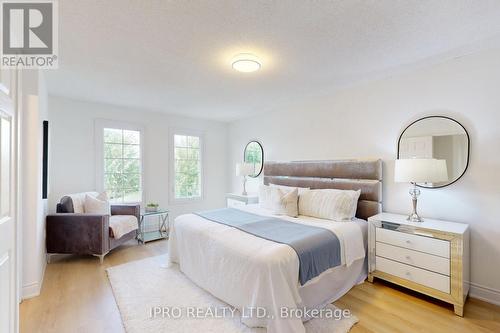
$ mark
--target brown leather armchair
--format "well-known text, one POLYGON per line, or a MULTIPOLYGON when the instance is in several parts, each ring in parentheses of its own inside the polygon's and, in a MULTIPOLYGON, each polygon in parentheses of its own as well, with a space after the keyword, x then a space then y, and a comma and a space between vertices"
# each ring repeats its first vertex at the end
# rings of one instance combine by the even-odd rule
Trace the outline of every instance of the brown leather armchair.
MULTIPOLYGON (((72 198, 65 195, 57 205, 57 214, 48 215, 46 219, 46 237, 47 259, 50 263, 50 254, 89 254, 99 257, 101 264, 105 255, 111 250, 128 241, 137 237, 137 230, 132 231, 122 236, 118 239, 114 238, 112 231, 109 226, 110 215, 100 215, 80 213, 74 213, 74 208, 72 198)), ((111 205, 111 216, 122 215, 134 215, 139 222, 140 216, 140 205, 111 205)))

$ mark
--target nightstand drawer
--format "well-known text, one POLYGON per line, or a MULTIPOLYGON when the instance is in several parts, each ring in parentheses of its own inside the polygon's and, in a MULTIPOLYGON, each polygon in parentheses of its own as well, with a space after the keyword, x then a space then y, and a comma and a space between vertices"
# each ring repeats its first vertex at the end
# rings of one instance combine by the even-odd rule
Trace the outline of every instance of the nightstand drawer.
POLYGON ((450 275, 450 260, 446 258, 408 249, 398 247, 380 242, 376 242, 376 255, 388 259, 394 260, 399 262, 438 273, 448 276, 450 275))
POLYGON ((388 229, 376 228, 376 241, 413 250, 414 250, 439 256, 446 258, 450 258, 450 243, 445 240, 436 239, 428 237, 410 234, 402 232, 387 230, 388 229))
POLYGON ((438 290, 446 293, 450 293, 450 278, 440 274, 421 269, 377 256, 376 259, 376 270, 390 274, 398 277, 404 279, 438 290))

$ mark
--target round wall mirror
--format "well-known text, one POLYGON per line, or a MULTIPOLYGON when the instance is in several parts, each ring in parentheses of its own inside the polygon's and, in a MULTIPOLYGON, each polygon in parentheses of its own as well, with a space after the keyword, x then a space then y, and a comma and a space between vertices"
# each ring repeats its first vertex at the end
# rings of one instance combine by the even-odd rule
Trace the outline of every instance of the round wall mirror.
POLYGON ((453 119, 442 116, 430 116, 418 120, 409 125, 401 134, 398 143, 398 159, 425 158, 431 158, 445 160, 448 174, 448 181, 437 183, 422 183, 416 185, 427 188, 440 188, 451 184, 457 181, 467 170, 469 159, 470 140, 467 131, 460 123, 453 119))
POLYGON ((246 146, 244 152, 244 162, 253 165, 254 171, 250 177, 256 178, 261 174, 263 167, 264 157, 264 153, 262 145, 256 141, 250 141, 246 146))

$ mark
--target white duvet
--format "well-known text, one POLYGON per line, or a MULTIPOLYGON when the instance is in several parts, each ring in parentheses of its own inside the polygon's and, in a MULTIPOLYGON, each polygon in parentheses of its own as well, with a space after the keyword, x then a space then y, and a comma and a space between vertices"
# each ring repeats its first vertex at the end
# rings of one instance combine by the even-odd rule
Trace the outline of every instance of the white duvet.
MULTIPOLYGON (((281 332, 285 333, 306 332, 301 318, 280 318, 279 313, 282 308, 293 309, 298 308, 302 302, 299 292, 300 285, 298 280, 299 264, 298 256, 291 247, 254 236, 234 228, 210 221, 193 214, 186 214, 175 219, 171 226, 169 246, 169 261, 179 264, 181 271, 195 283, 218 298, 242 311, 247 316, 242 316, 243 323, 251 327, 267 327, 268 333, 281 332), (257 309, 266 309, 268 317, 255 316, 257 309)), ((365 251, 361 227, 355 222, 338 222, 302 216, 296 218, 277 216, 288 221, 327 228, 336 234, 340 241, 342 254, 342 265, 349 266, 354 262, 365 257, 365 251)), ((269 212, 256 205, 250 205, 239 208, 256 214, 272 216, 269 212)), ((305 286, 317 280, 328 271, 310 281, 305 286)))

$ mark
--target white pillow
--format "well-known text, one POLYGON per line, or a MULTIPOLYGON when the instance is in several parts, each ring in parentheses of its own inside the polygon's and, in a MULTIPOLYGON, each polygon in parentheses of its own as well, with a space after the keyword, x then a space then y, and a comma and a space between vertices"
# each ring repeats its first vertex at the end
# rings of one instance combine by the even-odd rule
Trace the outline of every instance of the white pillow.
POLYGON ((273 184, 270 184, 271 187, 275 187, 281 189, 286 192, 289 192, 295 189, 298 189, 298 193, 299 197, 303 192, 310 190, 310 188, 298 187, 289 186, 273 184))
POLYGON ((337 221, 350 221, 355 217, 360 191, 328 189, 322 189, 320 190, 310 190, 301 194, 298 206, 300 215, 304 215, 337 221))
POLYGON ((81 193, 70 194, 66 195, 68 196, 72 199, 73 207, 73 212, 79 214, 83 214, 84 212, 85 198, 87 194, 96 197, 100 194, 96 192, 83 192, 81 193))
POLYGON ((108 195, 106 191, 103 192, 98 195, 94 197, 97 199, 103 201, 108 201, 109 203, 109 200, 108 195))
POLYGON ((105 200, 100 200, 97 198, 90 195, 86 195, 85 200, 85 213, 91 214, 110 215, 111 215, 110 206, 110 205, 109 201, 105 200))
POLYGON ((298 189, 296 188, 288 192, 276 187, 271 187, 271 206, 273 214, 280 215, 285 215, 293 217, 298 217, 298 189))
POLYGON ((271 192, 271 187, 263 184, 259 186, 259 206, 262 208, 268 209, 272 209, 271 192))

